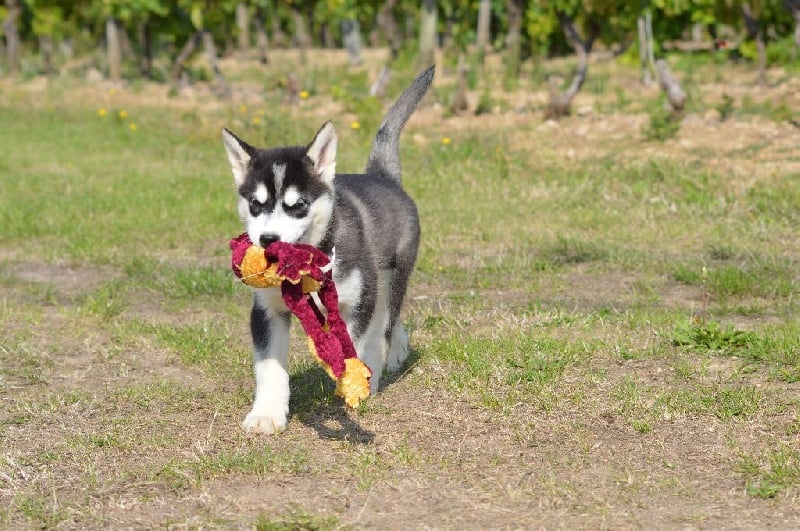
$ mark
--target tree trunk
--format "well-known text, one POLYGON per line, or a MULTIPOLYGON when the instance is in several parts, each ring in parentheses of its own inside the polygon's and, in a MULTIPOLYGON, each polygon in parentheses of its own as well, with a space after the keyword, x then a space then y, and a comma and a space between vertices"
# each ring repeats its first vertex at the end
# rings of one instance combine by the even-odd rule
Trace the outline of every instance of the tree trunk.
POLYGON ((444 30, 440 38, 443 55, 447 56, 451 52, 455 45, 453 35, 453 30, 455 23, 454 16, 453 18, 452 14, 445 19, 444 30))
POLYGON ((758 82, 762 85, 766 84, 767 80, 767 46, 764 42, 764 37, 762 32, 758 32, 758 37, 756 37, 756 50, 758 53, 758 82))
POLYGON ((578 65, 571 84, 565 92, 561 92, 551 84, 550 91, 550 99, 548 117, 557 117, 569 114, 572 101, 585 81, 588 69, 588 58, 595 39, 599 32, 599 27, 595 22, 590 22, 590 34, 585 40, 580 37, 571 18, 563 12, 557 12, 558 19, 567 39, 573 47, 578 57, 578 65))
POLYGON ((794 37, 795 43, 795 55, 799 49, 800 51, 800 3, 798 3, 798 6, 793 12, 795 23, 794 37))
POLYGON ((407 10, 405 14, 404 27, 404 41, 413 41, 418 35, 417 21, 414 15, 411 10, 407 10))
POLYGON ((268 59, 267 50, 269 46, 269 40, 265 28, 265 22, 262 10, 258 8, 255 14, 256 40, 259 52, 259 60, 261 64, 268 64, 269 60, 268 59))
POLYGON ((288 74, 287 91, 287 100, 290 105, 293 105, 297 103, 299 96, 299 85, 295 71, 293 71, 288 74))
POLYGON ((122 58, 130 59, 135 58, 135 54, 129 38, 127 30, 125 26, 118 21, 117 22, 117 26, 119 38, 121 54, 122 58))
POLYGON ((393 14, 393 10, 398 0, 386 0, 380 9, 377 14, 377 23, 383 32, 385 37, 388 41, 392 57, 396 56, 401 45, 402 39, 397 23, 393 14))
POLYGON ((361 50, 361 38, 360 27, 358 21, 354 19, 347 19, 342 21, 342 29, 344 45, 348 53, 348 57, 351 65, 360 65, 363 61, 361 50))
POLYGON ((659 79, 659 85, 666 95, 671 108, 674 113, 681 113, 684 108, 686 100, 686 95, 680 86, 677 80, 671 76, 667 63, 664 59, 659 59, 656 63, 659 79))
POLYGON ((703 39, 704 24, 699 22, 692 25, 691 34, 691 38, 694 43, 702 43, 703 39))
POLYGON ((795 48, 795 60, 797 52, 800 48, 800 5, 795 11, 794 9, 795 28, 794 32, 795 48))
POLYGON ((477 25, 477 32, 476 43, 479 53, 482 59, 486 49, 490 46, 491 0, 480 0, 477 25))
POLYGON ((6 40, 6 53, 8 66, 10 73, 18 73, 20 70, 20 39, 18 30, 17 21, 22 12, 19 0, 6 0, 7 14, 5 21, 3 23, 3 28, 6 40))
POLYGON ((758 82, 763 85, 766 81, 766 52, 764 40, 759 18, 753 12, 748 2, 743 2, 742 7, 742 11, 745 22, 745 26, 748 33, 748 38, 755 39, 758 57, 758 82))
POLYGON ((515 80, 519 77, 520 69, 521 36, 522 20, 522 0, 507 0, 505 2, 508 15, 508 27, 505 44, 506 48, 506 78, 509 80, 515 80))
POLYGON ((112 81, 117 82, 121 81, 121 46, 118 23, 114 18, 110 17, 106 19, 106 37, 107 55, 109 71, 109 76, 112 81))
POLYGON ((203 37, 203 31, 197 31, 189 38, 176 59, 173 65, 170 76, 170 82, 173 86, 177 86, 179 82, 186 62, 191 56, 199 45, 203 37))
POLYGON ((322 46, 326 49, 335 49, 335 41, 333 33, 331 26, 328 22, 322 22, 319 29, 322 46))
POLYGON ((647 38, 647 53, 648 61, 650 65, 653 70, 655 68, 654 45, 654 39, 652 25, 652 13, 648 11, 645 16, 645 27, 647 38))
POLYGON ((231 90, 217 64, 217 53, 213 38, 213 37, 209 31, 202 31, 202 40, 204 49, 209 66, 214 75, 219 96, 226 98, 231 97, 231 90))
POLYGON ((286 47, 288 40, 286 33, 283 30, 280 25, 280 20, 275 15, 270 18, 271 22, 271 28, 272 42, 274 47, 279 48, 286 47))
POLYGON ((379 27, 377 24, 377 17, 376 17, 373 25, 367 35, 368 42, 370 48, 378 48, 380 45, 379 34, 378 29, 379 31, 379 27))
POLYGON ((435 55, 437 43, 437 34, 438 12, 436 0, 423 0, 422 4, 419 35, 420 51, 418 58, 419 68, 427 67, 435 63, 435 55))
POLYGON ((758 57, 758 82, 762 85, 766 84, 766 67, 767 63, 765 42, 764 41, 762 32, 759 33, 756 39, 756 45, 758 57))
POLYGON ((246 56, 250 48, 250 30, 249 15, 246 3, 242 2, 237 3, 235 13, 236 23, 238 30, 238 51, 242 56, 246 56))
POLYGON ((792 58, 796 61, 798 51, 800 51, 800 0, 784 0, 784 7, 791 12, 795 22, 794 38, 795 42, 795 47, 792 54, 792 58))
POLYGON ((464 54, 462 53, 458 57, 457 78, 457 87, 451 106, 451 111, 457 113, 468 110, 468 102, 466 97, 467 85, 467 79, 468 69, 465 64, 464 54))
POLYGON ((381 70, 375 82, 371 85, 370 90, 370 95, 376 97, 381 98, 384 94, 391 76, 391 70, 389 65, 385 65, 381 70))
POLYGON ((39 35, 39 48, 42 59, 43 68, 45 75, 50 76, 53 72, 53 50, 54 52, 53 43, 51 37, 47 35, 39 35))
MULTIPOLYGON (((225 57, 229 57, 233 55, 237 52, 237 44, 234 40, 234 31, 230 24, 229 18, 225 17, 222 22, 223 44, 221 55, 225 57)), ((233 20, 235 26, 235 19, 234 21, 233 20)))
POLYGON ((639 52, 642 71, 642 83, 647 87, 652 81, 651 72, 654 67, 653 52, 652 21, 650 14, 648 12, 646 16, 639 16, 637 19, 637 26, 639 41, 639 52))
POLYGON ((651 83, 651 77, 647 59, 647 39, 645 27, 645 22, 643 16, 639 16, 637 19, 637 27, 639 43, 639 50, 640 62, 642 73, 642 82, 646 87, 651 83))
POLYGON ((146 20, 139 23, 137 30, 141 51, 140 72, 143 77, 147 79, 152 79, 152 62, 153 64, 152 47, 151 30, 149 21, 146 20))
POLYGON ((296 7, 292 7, 292 14, 294 23, 295 41, 301 52, 301 64, 307 64, 307 52, 311 45, 311 41, 306 18, 296 7))

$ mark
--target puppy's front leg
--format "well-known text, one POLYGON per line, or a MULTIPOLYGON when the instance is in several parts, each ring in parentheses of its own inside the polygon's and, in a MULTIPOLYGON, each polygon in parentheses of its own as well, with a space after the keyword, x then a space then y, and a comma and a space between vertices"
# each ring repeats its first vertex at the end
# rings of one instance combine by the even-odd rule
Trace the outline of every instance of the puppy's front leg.
POLYGON ((286 428, 290 394, 288 368, 290 314, 281 300, 279 289, 271 288, 257 291, 251 313, 251 329, 254 346, 254 369, 256 384, 255 398, 252 409, 243 422, 244 429, 248 431, 269 434, 281 431, 286 428))

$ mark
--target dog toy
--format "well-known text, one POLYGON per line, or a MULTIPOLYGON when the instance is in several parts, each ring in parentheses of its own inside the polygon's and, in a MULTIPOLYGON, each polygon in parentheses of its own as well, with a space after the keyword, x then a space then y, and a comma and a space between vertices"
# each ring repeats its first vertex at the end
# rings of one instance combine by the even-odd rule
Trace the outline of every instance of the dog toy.
POLYGON ((275 242, 264 248, 253 244, 245 233, 230 241, 233 272, 246 284, 257 288, 280 287, 283 300, 289 309, 298 319, 307 335, 310 349, 331 378, 336 381, 336 394, 344 399, 348 406, 356 408, 361 400, 369 396, 370 369, 358 358, 345 324, 338 311, 338 296, 332 277, 330 260, 324 252, 310 245, 275 242), (324 314, 312 296, 315 291, 324 309, 324 314))

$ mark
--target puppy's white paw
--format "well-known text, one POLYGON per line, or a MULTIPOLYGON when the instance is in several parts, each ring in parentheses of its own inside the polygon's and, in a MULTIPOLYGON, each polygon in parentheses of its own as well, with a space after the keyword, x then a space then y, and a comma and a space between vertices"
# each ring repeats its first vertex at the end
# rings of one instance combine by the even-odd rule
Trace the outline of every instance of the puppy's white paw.
POLYGON ((287 423, 287 419, 285 414, 267 415, 261 415, 251 411, 246 417, 242 424, 245 431, 252 433, 258 433, 268 435, 281 432, 285 430, 287 423))

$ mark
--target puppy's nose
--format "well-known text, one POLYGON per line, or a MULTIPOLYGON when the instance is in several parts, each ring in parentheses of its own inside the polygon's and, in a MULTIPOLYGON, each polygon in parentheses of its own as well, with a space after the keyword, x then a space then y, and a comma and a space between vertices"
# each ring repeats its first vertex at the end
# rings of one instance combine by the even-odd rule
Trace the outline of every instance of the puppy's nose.
POLYGON ((259 242, 262 248, 266 248, 272 243, 279 241, 280 238, 279 235, 272 233, 265 233, 260 236, 259 242))

